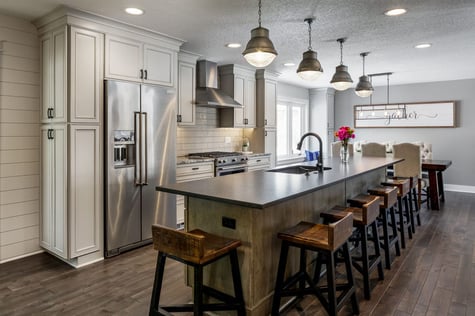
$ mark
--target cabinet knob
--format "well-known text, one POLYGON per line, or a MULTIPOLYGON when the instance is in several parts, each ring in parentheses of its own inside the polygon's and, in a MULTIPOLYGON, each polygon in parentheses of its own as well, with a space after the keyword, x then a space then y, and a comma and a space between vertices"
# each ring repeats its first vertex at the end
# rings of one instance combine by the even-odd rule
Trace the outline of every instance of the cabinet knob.
POLYGON ((182 122, 182 115, 180 114, 178 115, 177 116, 177 121, 178 123, 182 122))
POLYGON ((267 125, 267 119, 264 120, 264 125, 267 125))

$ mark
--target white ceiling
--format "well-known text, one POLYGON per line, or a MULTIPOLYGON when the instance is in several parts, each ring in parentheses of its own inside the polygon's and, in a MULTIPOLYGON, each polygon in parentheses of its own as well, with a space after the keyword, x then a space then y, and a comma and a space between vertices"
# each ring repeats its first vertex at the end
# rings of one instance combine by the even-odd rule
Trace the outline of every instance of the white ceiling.
MULTIPOLYGON (((262 0, 262 26, 270 29, 270 36, 279 55, 268 68, 281 73, 280 80, 304 87, 327 87, 339 61, 339 45, 335 39, 342 37, 348 38, 344 46, 344 59, 355 84, 362 73, 362 62, 359 53, 365 51, 372 52, 366 59, 366 73, 395 72, 390 78, 391 84, 398 84, 475 78, 475 0, 281 0, 262 0), (297 66, 308 45, 307 24, 302 20, 313 15, 316 19, 312 26, 312 44, 324 69, 324 75, 314 82, 304 82, 295 73, 297 67, 283 67, 284 62, 294 62, 297 66), (383 14, 387 9, 403 7, 409 11, 403 16, 388 17, 383 14), (414 45, 421 42, 429 42, 434 45, 428 49, 415 49, 414 45)), ((185 40, 183 49, 196 53, 219 64, 233 63, 247 65, 241 54, 250 36, 250 30, 257 26, 257 0, 0 0, 0 12, 33 21, 60 5, 65 5, 157 31, 185 40), (144 16, 130 16, 123 12, 124 8, 131 5, 145 10, 144 16), (244 46, 235 50, 223 46, 230 42, 239 42, 244 46)), ((382 77, 373 78, 373 85, 386 85, 386 79, 382 77)))

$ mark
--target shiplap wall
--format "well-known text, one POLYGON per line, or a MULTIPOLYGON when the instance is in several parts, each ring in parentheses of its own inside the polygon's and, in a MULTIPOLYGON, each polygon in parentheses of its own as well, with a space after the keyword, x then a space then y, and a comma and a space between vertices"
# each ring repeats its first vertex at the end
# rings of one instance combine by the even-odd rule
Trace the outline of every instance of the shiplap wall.
POLYGON ((179 127, 177 131, 177 145, 176 143, 177 156, 183 156, 189 153, 211 151, 239 151, 242 149, 243 129, 239 128, 217 128, 218 124, 218 114, 216 109, 204 107, 196 107, 196 124, 193 126, 179 127), (226 137, 229 137, 230 142, 226 143, 226 137))
POLYGON ((38 38, 36 28, 29 22, 0 14, 0 148, 0 263, 40 251, 39 242, 39 176, 40 170, 39 133, 40 85, 39 70, 40 66, 39 57, 38 38))

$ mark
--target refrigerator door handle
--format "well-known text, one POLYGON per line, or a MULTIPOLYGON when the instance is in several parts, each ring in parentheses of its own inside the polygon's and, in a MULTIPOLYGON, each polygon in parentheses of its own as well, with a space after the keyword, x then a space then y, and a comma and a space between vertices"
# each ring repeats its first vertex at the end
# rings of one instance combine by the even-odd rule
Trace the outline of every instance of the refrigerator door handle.
POLYGON ((135 185, 141 185, 141 180, 142 182, 141 176, 142 172, 141 171, 142 167, 141 162, 141 147, 142 143, 141 126, 141 119, 140 112, 134 112, 134 123, 135 145, 135 158, 136 156, 135 162, 136 160, 135 164, 134 181, 135 185))
POLYGON ((147 159, 148 155, 148 145, 147 147, 148 141, 148 121, 147 112, 142 112, 143 121, 142 119, 141 121, 143 128, 140 130, 144 133, 141 135, 142 141, 142 146, 143 152, 140 152, 143 154, 141 158, 141 180, 143 180, 142 185, 148 185, 148 163, 147 159))

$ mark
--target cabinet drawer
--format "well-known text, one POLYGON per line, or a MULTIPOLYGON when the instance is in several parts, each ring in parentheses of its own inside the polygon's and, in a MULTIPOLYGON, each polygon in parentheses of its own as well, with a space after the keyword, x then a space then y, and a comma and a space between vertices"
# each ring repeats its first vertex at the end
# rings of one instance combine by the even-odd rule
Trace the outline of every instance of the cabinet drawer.
POLYGON ((198 175, 204 173, 210 173, 214 175, 214 163, 210 162, 212 163, 200 164, 190 164, 182 166, 177 166, 176 175, 178 180, 179 177, 194 175, 198 175))
POLYGON ((257 165, 262 165, 269 164, 270 166, 270 157, 268 156, 261 156, 263 157, 259 157, 249 158, 248 162, 247 160, 247 165, 250 167, 257 165))

